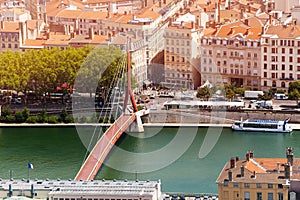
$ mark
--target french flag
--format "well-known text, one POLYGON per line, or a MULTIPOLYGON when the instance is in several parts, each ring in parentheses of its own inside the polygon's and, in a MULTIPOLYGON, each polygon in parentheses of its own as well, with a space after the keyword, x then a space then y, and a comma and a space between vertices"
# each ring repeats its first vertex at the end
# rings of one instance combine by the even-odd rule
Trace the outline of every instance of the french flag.
POLYGON ((28 169, 34 169, 34 168, 33 164, 29 163, 28 164, 28 169))

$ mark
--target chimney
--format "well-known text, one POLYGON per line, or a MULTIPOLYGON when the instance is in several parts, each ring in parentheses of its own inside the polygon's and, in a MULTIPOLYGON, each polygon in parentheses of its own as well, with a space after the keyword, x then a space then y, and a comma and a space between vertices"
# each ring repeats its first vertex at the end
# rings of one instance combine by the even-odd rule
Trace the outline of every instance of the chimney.
POLYGON ((1 25, 1 30, 4 30, 4 21, 0 21, 1 25))
POLYGON ((245 168, 243 164, 241 167, 241 177, 244 177, 244 174, 245 168))
POLYGON ((249 20, 247 19, 245 19, 245 25, 249 26, 249 20))
POLYGON ((229 181, 232 181, 232 171, 230 169, 228 172, 228 177, 229 181))
POLYGON ((254 180, 256 177, 256 171, 254 169, 253 176, 254 180))
POLYGON ((71 38, 75 38, 75 32, 71 32, 70 36, 71 34, 71 38))
POLYGON ((288 164, 284 164, 284 169, 285 179, 290 179, 290 165, 288 164))
POLYGON ((277 162, 277 173, 280 173, 280 162, 277 162))
POLYGON ((230 161, 230 168, 235 168, 236 166, 236 162, 235 158, 231 158, 230 161))
POLYGON ((240 19, 243 19, 244 9, 245 8, 241 8, 240 11, 240 19))
POLYGON ((286 154, 287 160, 291 167, 292 165, 293 167, 293 152, 292 147, 287 147, 286 150, 286 154))
POLYGON ((269 14, 269 20, 270 26, 272 23, 272 16, 273 15, 269 14))
POLYGON ((237 155, 235 158, 236 162, 239 161, 239 157, 237 155))
POLYGON ((253 159, 254 152, 252 151, 248 152, 250 153, 250 159, 253 159))
POLYGON ((218 15, 217 21, 218 20, 217 22, 220 23, 221 22, 220 11, 221 7, 220 9, 221 0, 219 0, 218 5, 217 3, 218 15))
POLYGON ((249 151, 247 151, 246 156, 246 161, 250 161, 250 155, 249 151))

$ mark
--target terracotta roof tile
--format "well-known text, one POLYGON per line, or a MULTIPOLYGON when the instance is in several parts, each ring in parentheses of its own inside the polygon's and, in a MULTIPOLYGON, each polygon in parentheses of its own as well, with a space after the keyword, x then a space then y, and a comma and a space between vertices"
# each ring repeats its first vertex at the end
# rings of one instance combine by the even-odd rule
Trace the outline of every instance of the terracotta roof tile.
POLYGON ((75 17, 75 19, 79 17, 82 13, 82 11, 78 10, 64 10, 60 12, 57 14, 57 17, 65 18, 69 18, 74 19, 75 17))
POLYGON ((47 40, 33 40, 27 39, 26 41, 25 39, 25 43, 21 46, 26 47, 38 47, 43 48, 45 43, 46 43, 47 40))
POLYGON ((271 25, 273 26, 269 26, 265 33, 265 34, 272 35, 277 35, 279 39, 280 38, 296 38, 300 36, 300 26, 298 25, 291 25, 285 26, 281 25, 275 26, 271 25))
POLYGON ((107 12, 103 12, 87 11, 82 11, 79 17, 79 18, 84 19, 105 19, 107 15, 107 12))
POLYGON ((0 28, 0 32, 19 32, 19 22, 8 22, 4 21, 3 24, 4 22, 4 29, 1 29, 1 26, 0 28))
POLYGON ((58 34, 50 33, 49 38, 45 44, 46 45, 68 45, 70 40, 70 36, 68 35, 58 34))
POLYGON ((90 41, 90 44, 100 44, 106 42, 106 41, 108 37, 107 36, 95 35, 94 34, 94 38, 90 41))

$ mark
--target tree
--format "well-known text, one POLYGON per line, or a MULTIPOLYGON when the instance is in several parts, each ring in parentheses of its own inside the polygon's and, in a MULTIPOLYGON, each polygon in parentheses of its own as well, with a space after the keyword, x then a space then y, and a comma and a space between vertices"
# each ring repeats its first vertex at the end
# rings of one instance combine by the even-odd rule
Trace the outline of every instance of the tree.
POLYGON ((295 101, 296 99, 297 105, 300 98, 300 81, 296 81, 294 82, 293 82, 289 85, 288 94, 289 99, 294 99, 295 101))
POLYGON ((208 100, 211 95, 209 87, 206 86, 202 88, 199 88, 197 92, 196 97, 199 98, 203 99, 208 100))
POLYGON ((75 84, 76 84, 76 90, 80 92, 83 91, 89 92, 91 97, 94 92, 96 92, 97 88, 103 88, 103 98, 107 100, 111 91, 118 80, 118 79, 122 78, 124 70, 126 69, 126 58, 123 52, 118 48, 111 46, 106 48, 94 48, 88 56, 85 61, 82 65, 78 73, 75 84))
POLYGON ((227 99, 231 99, 231 100, 235 97, 235 93, 233 89, 229 87, 225 87, 225 91, 226 97, 227 99))
POLYGON ((269 100, 273 99, 274 96, 272 88, 271 88, 267 91, 269 92, 264 92, 264 94, 263 95, 259 94, 258 95, 258 99, 261 100, 269 100))

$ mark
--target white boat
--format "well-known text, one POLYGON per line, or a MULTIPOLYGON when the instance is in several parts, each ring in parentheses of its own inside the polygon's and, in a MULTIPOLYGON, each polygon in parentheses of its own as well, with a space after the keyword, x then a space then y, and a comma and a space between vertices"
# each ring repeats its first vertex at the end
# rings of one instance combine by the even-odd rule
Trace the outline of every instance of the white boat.
POLYGON ((234 124, 232 124, 231 128, 234 130, 239 131, 243 131, 262 132, 271 132, 284 133, 288 133, 292 132, 293 129, 292 128, 288 123, 290 119, 288 118, 283 121, 275 120, 260 120, 248 119, 243 121, 242 119, 239 121, 235 121, 234 124))

